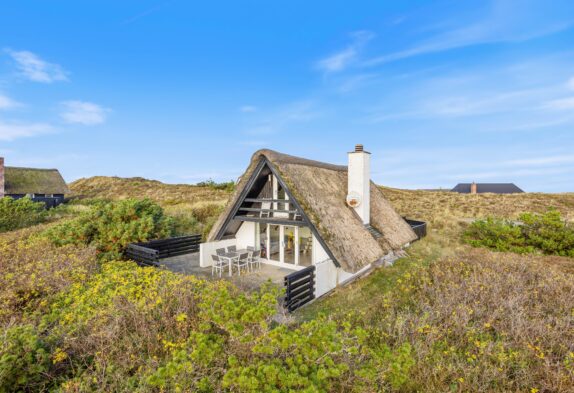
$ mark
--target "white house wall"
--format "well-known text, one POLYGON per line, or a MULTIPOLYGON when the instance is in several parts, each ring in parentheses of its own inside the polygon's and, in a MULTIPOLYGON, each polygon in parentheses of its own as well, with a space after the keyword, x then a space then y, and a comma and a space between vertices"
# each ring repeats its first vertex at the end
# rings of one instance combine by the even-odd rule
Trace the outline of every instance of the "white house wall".
POLYGON ((313 234, 312 256, 313 264, 316 264, 325 260, 330 259, 329 255, 327 253, 324 249, 321 244, 313 234))
POLYGON ((228 240, 223 240, 212 242, 200 243, 200 267, 212 267, 212 255, 216 254, 216 249, 223 248, 236 245, 236 239, 226 239, 228 240))
POLYGON ((319 297, 335 288, 337 285, 337 268, 315 236, 313 236, 313 245, 312 247, 313 263, 316 269, 315 273, 316 281, 315 296, 319 297))
POLYGON ((252 247, 256 247, 257 243, 256 238, 256 223, 252 222, 243 222, 240 227, 236 234, 236 245, 238 249, 246 249, 248 246, 252 247))

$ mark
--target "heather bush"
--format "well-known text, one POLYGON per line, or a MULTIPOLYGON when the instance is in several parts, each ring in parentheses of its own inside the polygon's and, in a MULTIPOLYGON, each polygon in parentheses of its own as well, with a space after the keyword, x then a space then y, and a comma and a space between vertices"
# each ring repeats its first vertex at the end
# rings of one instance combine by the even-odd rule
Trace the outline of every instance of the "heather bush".
POLYGON ((550 210, 544 214, 525 213, 519 216, 519 222, 490 218, 472 223, 463 235, 465 241, 475 247, 484 247, 500 251, 508 251, 520 253, 530 253, 537 252, 549 255, 556 255, 574 257, 574 225, 565 222, 558 211, 550 210))
POLYGON ((50 355, 48 346, 38 334, 33 326, 29 325, 22 325, 7 328, 0 337, 0 392, 5 393, 19 391, 44 391, 49 382, 44 373, 48 371, 50 367, 50 355))
POLYGON ((34 312, 43 306, 45 307, 53 296, 75 283, 81 283, 97 269, 95 251, 91 248, 72 246, 56 247, 47 240, 41 237, 29 237, 35 233, 30 228, 19 232, 9 237, 5 235, 0 238, 0 324, 7 323, 11 321, 18 321, 23 313, 34 312))
POLYGON ((349 321, 338 323, 323 316, 303 324, 279 325, 272 321, 278 310, 278 289, 270 284, 257 292, 245 293, 226 281, 210 282, 153 268, 142 268, 131 262, 112 262, 101 265, 101 271, 62 290, 43 311, 29 314, 27 323, 4 331, 5 340, 0 355, 5 372, 0 380, 0 389, 45 390, 76 391, 241 391, 245 392, 300 391, 364 391, 391 386, 397 389, 404 385, 414 361, 412 350, 407 343, 396 350, 372 351, 368 344, 369 332, 349 321))
POLYGON ((4 232, 26 227, 37 224, 45 220, 47 215, 44 204, 40 202, 34 202, 29 198, 14 199, 10 197, 0 198, 0 232, 4 232))
POLYGON ((230 192, 234 191, 236 185, 234 181, 222 182, 218 183, 211 179, 208 179, 210 180, 200 182, 196 184, 196 186, 201 187, 206 187, 211 188, 215 190, 222 190, 230 192))
POLYGON ((168 237, 174 234, 174 226, 173 219, 165 215, 163 210, 160 206, 148 199, 138 200, 133 198, 121 201, 113 202, 97 202, 87 211, 82 213, 76 218, 63 223, 46 232, 46 236, 56 245, 60 246, 69 244, 82 245, 90 245, 95 247, 101 260, 119 259, 128 243, 145 241, 152 239, 168 237))

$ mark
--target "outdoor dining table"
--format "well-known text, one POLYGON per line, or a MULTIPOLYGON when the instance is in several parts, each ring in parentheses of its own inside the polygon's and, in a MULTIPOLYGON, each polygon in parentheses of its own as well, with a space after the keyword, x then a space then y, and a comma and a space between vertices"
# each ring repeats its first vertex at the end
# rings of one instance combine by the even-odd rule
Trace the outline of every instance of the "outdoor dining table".
POLYGON ((231 278, 232 274, 232 259, 236 258, 240 255, 244 253, 248 253, 252 252, 246 249, 241 249, 236 251, 228 252, 224 253, 219 256, 222 258, 227 259, 229 268, 229 275, 231 278))

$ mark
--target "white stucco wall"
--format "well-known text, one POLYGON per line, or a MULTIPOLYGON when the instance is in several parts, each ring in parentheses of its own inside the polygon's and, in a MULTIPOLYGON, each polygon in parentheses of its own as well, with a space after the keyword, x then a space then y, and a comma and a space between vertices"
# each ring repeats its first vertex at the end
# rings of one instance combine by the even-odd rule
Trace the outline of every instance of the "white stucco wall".
POLYGON ((328 259, 323 261, 316 264, 315 265, 316 280, 315 297, 319 297, 332 290, 337 286, 337 268, 332 260, 328 259))
POLYGON ((316 264, 323 261, 327 259, 329 259, 329 257, 327 253, 323 248, 320 243, 314 235, 313 234, 312 254, 312 258, 313 264, 316 264))
POLYGON ((253 222, 243 222, 240 227, 236 235, 236 245, 238 249, 246 249, 247 246, 254 247, 258 248, 256 240, 256 224, 253 222))
POLYGON ((315 296, 318 297, 328 292, 336 287, 337 283, 337 269, 333 262, 329 257, 327 253, 316 238, 317 237, 313 236, 313 244, 312 248, 313 262, 316 268, 316 281, 315 296))
POLYGON ((212 242, 200 243, 200 267, 208 267, 212 266, 212 255, 215 254, 215 250, 219 248, 225 248, 231 246, 236 245, 236 239, 227 239, 229 240, 224 240, 212 242))

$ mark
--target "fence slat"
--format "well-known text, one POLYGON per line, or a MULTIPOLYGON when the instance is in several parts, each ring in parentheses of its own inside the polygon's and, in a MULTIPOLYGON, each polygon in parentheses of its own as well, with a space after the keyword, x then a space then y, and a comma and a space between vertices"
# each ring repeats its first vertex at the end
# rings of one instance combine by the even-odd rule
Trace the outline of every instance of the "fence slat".
POLYGON ((289 312, 293 311, 314 299, 315 297, 314 293, 315 289, 315 266, 313 265, 299 271, 292 273, 284 278, 285 288, 286 286, 285 306, 289 312))
POLYGON ((409 224, 417 236, 419 240, 427 235, 427 224, 426 222, 409 219, 405 217, 403 217, 405 221, 409 224))
POLYGON ((165 239, 161 239, 144 242, 133 243, 129 244, 126 250, 125 255, 129 258, 141 263, 149 265, 159 266, 159 260, 167 257, 183 255, 199 251, 199 246, 201 242, 201 235, 190 235, 165 239))

